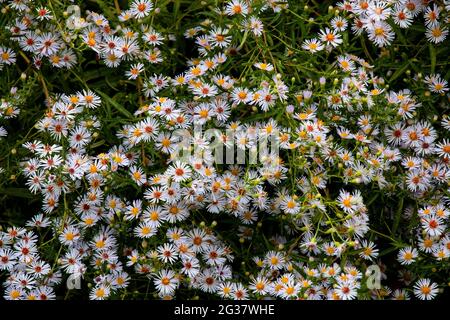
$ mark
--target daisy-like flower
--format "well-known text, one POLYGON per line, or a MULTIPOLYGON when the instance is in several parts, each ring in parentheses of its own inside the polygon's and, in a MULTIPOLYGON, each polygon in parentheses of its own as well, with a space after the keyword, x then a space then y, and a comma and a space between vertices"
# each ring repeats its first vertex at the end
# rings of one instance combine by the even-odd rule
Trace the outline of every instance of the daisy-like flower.
POLYGON ((422 300, 432 300, 437 294, 439 290, 438 285, 430 280, 430 279, 425 278, 417 281, 414 286, 414 295, 418 298, 422 300))
POLYGON ((369 39, 375 43, 378 47, 384 47, 390 44, 393 40, 395 36, 395 34, 393 31, 391 26, 387 23, 383 21, 378 21, 380 22, 375 23, 373 27, 371 27, 368 31, 368 35, 369 39))
POLYGON ((48 57, 52 55, 57 53, 57 52, 61 47, 61 43, 58 37, 53 33, 47 32, 37 37, 36 44, 36 48, 39 52, 42 55, 48 57))
POLYGON ((369 19, 376 21, 383 21, 390 17, 392 9, 391 8, 387 2, 381 1, 370 1, 367 11, 367 15, 369 19))
POLYGON ((225 8, 225 13, 231 16, 238 15, 242 15, 244 16, 248 14, 249 10, 248 11, 248 6, 244 1, 240 0, 233 0, 229 2, 228 2, 225 8))
POLYGON ((229 29, 215 28, 209 33, 209 41, 213 47, 224 48, 228 47, 230 43, 232 38, 228 35, 229 29))
POLYGON ((152 226, 147 222, 142 222, 134 229, 134 233, 137 237, 142 238, 149 238, 156 234, 157 230, 157 229, 152 226))
POLYGON ((342 281, 338 283, 336 289, 335 287, 335 292, 341 300, 352 300, 356 298, 357 296, 357 288, 354 282, 350 280, 346 281, 342 281))
POLYGON ((195 253, 200 252, 204 252, 204 251, 208 245, 208 241, 212 239, 207 235, 205 231, 201 229, 196 228, 192 230, 187 234, 189 241, 192 245, 193 250, 195 253))
POLYGON ((364 240, 361 243, 361 247, 362 251, 360 252, 360 256, 367 260, 371 260, 374 259, 378 256, 379 252, 380 251, 376 248, 374 243, 370 241, 364 240))
POLYGON ((235 283, 234 289, 232 292, 232 299, 237 300, 247 300, 248 298, 248 294, 247 290, 241 283, 237 283, 236 285, 235 283))
POLYGON ((407 174, 406 179, 407 187, 410 191, 415 192, 420 191, 418 192, 424 191, 428 189, 430 185, 430 180, 428 176, 425 171, 417 170, 410 170, 407 174))
POLYGON ((0 47, 0 67, 1 65, 1 64, 5 64, 9 65, 12 64, 16 62, 16 56, 15 52, 11 49, 10 48, 0 47))
POLYGON ((439 7, 434 3, 432 8, 431 4, 430 6, 426 8, 425 13, 424 11, 425 25, 430 28, 431 28, 439 24, 439 16, 441 11, 439 7))
POLYGON ((166 269, 162 269, 154 278, 153 282, 159 292, 164 295, 172 295, 175 291, 178 285, 179 281, 175 274, 175 272, 171 270, 166 269))
POLYGON ((428 235, 433 237, 434 236, 440 236, 444 231, 446 227, 443 219, 433 214, 431 214, 421 218, 421 221, 422 227, 427 234, 428 235))
POLYGON ((168 243, 166 243, 163 245, 158 247, 157 251, 159 255, 158 254, 159 261, 160 259, 163 263, 167 263, 171 264, 178 260, 178 252, 176 251, 176 247, 172 244, 168 243))
POLYGON ((156 146, 164 153, 168 154, 172 153, 175 149, 175 145, 176 137, 172 137, 169 133, 161 133, 157 136, 156 141, 156 146))
POLYGON ((188 165, 179 161, 176 161, 174 165, 169 168, 166 173, 170 176, 172 176, 174 180, 174 181, 179 182, 184 181, 190 178, 192 171, 188 165))
POLYGON ((40 6, 42 7, 36 8, 37 12, 37 19, 41 21, 46 20, 50 20, 54 17, 51 14, 50 10, 48 8, 44 7, 40 6))
POLYGON ((182 221, 186 219, 189 215, 189 209, 188 211, 184 202, 177 202, 179 203, 168 204, 163 207, 163 211, 164 210, 167 217, 166 220, 171 223, 174 223, 178 221, 182 221))
POLYGON ((164 40, 164 37, 159 33, 152 29, 150 29, 144 33, 142 37, 144 41, 153 46, 156 46, 162 44, 162 40, 164 40))
POLYGON ((312 38, 314 39, 309 39, 304 41, 302 45, 302 47, 303 49, 311 52, 311 53, 315 53, 319 51, 323 50, 324 46, 318 39, 312 38))
POLYGON ((285 258, 280 252, 270 251, 266 254, 264 261, 264 264, 272 270, 279 270, 284 268, 285 264, 285 258))
POLYGON ((226 282, 221 282, 217 287, 217 294, 223 298, 230 298, 235 286, 234 283, 233 283, 229 281, 224 281, 226 282))
POLYGON ((403 265, 408 265, 414 262, 417 257, 418 257, 418 253, 417 249, 410 247, 405 247, 407 248, 402 248, 399 252, 397 257, 399 262, 403 265))
POLYGON ((232 95, 232 100, 236 103, 245 103, 243 104, 249 103, 251 98, 249 90, 247 88, 243 88, 237 87, 233 90, 232 95))
POLYGON ((249 19, 244 21, 242 24, 244 27, 244 29, 251 31, 256 37, 260 37, 262 35, 264 28, 264 26, 261 20, 256 17, 252 17, 249 19))
POLYGON ((319 36, 320 40, 324 43, 333 47, 336 47, 343 42, 340 35, 335 31, 337 30, 330 30, 329 28, 325 28, 325 29, 320 31, 319 36))
POLYGON ((108 298, 111 292, 110 288, 109 286, 101 285, 92 289, 89 296, 91 300, 103 300, 108 298))
POLYGON ((142 73, 144 69, 144 65, 141 63, 136 63, 138 64, 131 65, 129 70, 127 70, 125 74, 128 78, 130 80, 134 80, 142 73))
POLYGON ((412 24, 413 20, 413 18, 411 14, 401 6, 396 6, 395 10, 394 10, 392 16, 393 14, 394 23, 401 27, 402 28, 407 28, 412 24))
POLYGON ((146 176, 142 168, 134 166, 132 166, 129 168, 129 172, 131 176, 131 177, 135 182, 138 186, 142 186, 147 180, 146 181, 146 176))
POLYGON ((206 83, 195 88, 193 91, 194 94, 203 98, 208 97, 213 97, 217 95, 218 91, 217 87, 215 85, 211 85, 206 83))
POLYGON ((442 79, 440 74, 431 74, 433 75, 426 76, 424 80, 424 82, 429 85, 428 86, 430 90, 431 91, 435 93, 439 93, 443 94, 449 90, 448 86, 448 82, 444 79, 442 79))
POLYGON ((275 103, 277 98, 278 98, 276 94, 271 93, 270 88, 264 88, 264 89, 257 91, 259 92, 254 93, 254 98, 257 94, 256 103, 260 106, 262 111, 267 112, 275 103))
POLYGON ((189 277, 193 278, 197 276, 200 270, 199 260, 197 258, 191 257, 190 258, 186 258, 182 260, 182 264, 183 266, 181 270, 181 272, 185 274, 189 277))
POLYGON ((450 256, 450 251, 446 246, 442 245, 434 250, 433 255, 438 261, 442 261, 449 258, 450 256))
POLYGON ((444 26, 442 26, 438 23, 437 23, 427 28, 425 35, 428 40, 429 41, 437 44, 443 42, 446 38, 449 32, 449 30, 444 26))
POLYGON ((11 271, 13 267, 17 262, 17 258, 20 255, 12 250, 5 248, 0 248, 0 270, 4 270, 11 271))
POLYGON ((128 220, 132 220, 137 219, 142 212, 142 201, 140 200, 134 200, 132 204, 128 206, 127 207, 125 213, 125 218, 128 220))
POLYGON ((219 284, 219 280, 217 278, 210 269, 206 269, 204 272, 200 273, 197 277, 199 282, 199 286, 201 290, 208 293, 215 293, 219 284))
POLYGON ((300 206, 296 200, 289 196, 285 197, 285 198, 281 204, 281 209, 287 213, 290 214, 295 214, 299 212, 300 210, 300 206))
POLYGON ((38 214, 34 216, 25 224, 30 227, 37 228, 45 228, 49 226, 50 224, 50 220, 42 214, 38 214))
POLYGON ((406 290, 402 289, 396 289, 392 294, 392 300, 410 300, 409 294, 406 290))
POLYGON ((360 203, 361 203, 361 199, 359 194, 355 195, 353 195, 346 191, 342 190, 341 189, 339 196, 337 200, 339 205, 344 211, 348 213, 352 213, 356 211, 357 210, 360 203))
POLYGON ((90 90, 83 90, 83 91, 79 100, 79 104, 87 107, 92 109, 96 108, 101 105, 101 100, 99 96, 92 91, 90 90))
POLYGON ((26 294, 25 290, 19 287, 15 286, 8 286, 5 291, 4 298, 6 300, 22 300, 22 299, 26 294))
POLYGON ((269 72, 274 70, 274 68, 272 64, 263 62, 259 62, 254 64, 254 66, 257 68, 265 71, 269 71, 269 72))
POLYGON ((20 39, 19 44, 24 51, 30 52, 34 52, 36 49, 36 45, 37 35, 33 32, 30 31, 30 32, 25 33, 20 39))
POLYGON ((339 16, 334 18, 331 21, 331 26, 338 31, 341 32, 345 31, 347 29, 348 23, 346 19, 342 17, 339 16))
POLYGON ((269 287, 270 282, 269 281, 266 277, 260 276, 257 277, 252 279, 251 283, 250 281, 249 290, 250 290, 254 293, 262 296, 267 294, 269 287))
POLYGON ((114 52, 109 53, 105 54, 104 59, 105 65, 110 68, 114 68, 119 66, 122 61, 121 56, 121 54, 118 54, 114 52))
POLYGON ((338 64, 342 69, 344 71, 353 71, 355 68, 354 63, 349 57, 345 56, 339 56, 338 59, 338 64))
POLYGON ((81 235, 79 230, 73 226, 67 226, 59 237, 59 239, 62 244, 72 246, 77 242, 81 235))
POLYGON ((140 19, 145 17, 149 15, 151 10, 153 9, 153 5, 151 1, 149 0, 134 0, 130 7, 131 13, 135 18, 140 19))

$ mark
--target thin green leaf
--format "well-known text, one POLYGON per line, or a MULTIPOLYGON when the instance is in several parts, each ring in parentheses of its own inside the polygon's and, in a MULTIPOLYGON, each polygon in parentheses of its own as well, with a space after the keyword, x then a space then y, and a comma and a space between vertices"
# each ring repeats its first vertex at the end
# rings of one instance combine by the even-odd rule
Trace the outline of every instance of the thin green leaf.
POLYGON ((106 94, 98 90, 95 91, 106 101, 106 102, 112 106, 117 110, 128 118, 133 118, 133 115, 125 108, 117 102, 115 101, 106 94))

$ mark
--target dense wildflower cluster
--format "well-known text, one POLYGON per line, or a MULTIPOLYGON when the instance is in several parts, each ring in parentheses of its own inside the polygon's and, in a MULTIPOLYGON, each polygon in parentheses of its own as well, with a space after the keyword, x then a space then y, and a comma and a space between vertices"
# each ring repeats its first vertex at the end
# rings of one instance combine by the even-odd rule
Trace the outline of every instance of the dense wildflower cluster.
POLYGON ((9 194, 39 201, 37 212, 23 211, 23 226, 4 225, 0 232, 0 265, 5 299, 52 299, 85 293, 91 299, 212 297, 231 299, 433 299, 448 286, 450 246, 449 219, 450 145, 448 107, 448 1, 344 1, 311 8, 302 1, 243 0, 217 1, 114 1, 114 8, 100 0, 97 7, 82 3, 23 1, 0 1, 4 23, 0 40, 0 69, 7 83, 2 83, 0 111, 0 142, 7 140, 5 157, 0 153, 1 189, 14 184, 9 194), (426 63, 417 71, 406 54, 399 62, 397 41, 420 53, 421 49, 410 43, 403 29, 425 33, 426 63), (10 122, 24 114, 35 121, 20 134, 10 122), (69 282, 81 282, 81 290, 65 289, 69 282), (368 50, 364 37, 374 44, 368 50))
MULTIPOLYGON (((448 35, 448 26, 449 20, 448 11, 450 8, 450 1, 441 1, 443 2, 424 0, 401 0, 395 1, 373 0, 363 1, 357 0, 355 1, 343 1, 338 4, 339 8, 354 15, 353 20, 352 31, 356 34, 367 33, 368 38, 379 47, 390 45, 395 37, 395 30, 399 28, 406 29, 415 26, 414 21, 423 17, 423 24, 425 28, 425 35, 427 40, 432 43, 440 43, 444 41, 448 35)), ((345 28, 347 22, 343 20, 341 28, 345 28)), ((335 24, 342 20, 337 19, 335 24)))

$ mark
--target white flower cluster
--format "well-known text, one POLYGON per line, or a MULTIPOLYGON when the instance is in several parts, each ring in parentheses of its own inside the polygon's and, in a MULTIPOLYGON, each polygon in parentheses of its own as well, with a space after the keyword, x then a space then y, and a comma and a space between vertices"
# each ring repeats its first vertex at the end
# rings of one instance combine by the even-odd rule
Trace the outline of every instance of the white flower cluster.
MULTIPOLYGON (((318 37, 302 41, 295 49, 308 58, 319 56, 324 49, 329 68, 310 77, 296 71, 293 80, 284 75, 291 62, 282 63, 269 49, 270 19, 277 19, 291 7, 284 1, 227 1, 194 27, 185 28, 184 37, 193 43, 199 55, 188 60, 184 69, 174 74, 161 67, 176 54, 169 44, 176 36, 151 21, 161 12, 150 0, 132 0, 130 7, 111 19, 89 10, 86 19, 77 18, 76 28, 66 28, 54 23, 58 11, 29 1, 6 1, 13 12, 8 28, 20 52, 31 57, 27 64, 42 73, 47 67, 75 69, 83 56, 95 54, 101 70, 116 70, 123 84, 131 85, 137 98, 125 105, 80 78, 80 92, 60 94, 46 91, 46 111, 35 127, 37 134, 22 145, 29 151, 21 166, 29 190, 42 200, 41 211, 28 221, 25 228, 9 227, 0 232, 0 271, 6 272, 4 299, 54 299, 57 286, 70 275, 87 284, 90 299, 125 297, 146 298, 148 294, 168 300, 186 289, 223 298, 343 299, 370 298, 408 299, 411 291, 420 299, 435 298, 439 285, 419 272, 412 291, 407 280, 399 279, 402 286, 393 292, 387 283, 376 289, 366 287, 370 263, 380 266, 382 279, 388 277, 377 242, 386 241, 395 246, 399 265, 412 268, 419 259, 435 262, 449 262, 448 187, 450 180, 450 117, 424 115, 430 102, 423 97, 446 97, 449 83, 438 73, 416 76, 414 89, 391 89, 366 60, 345 51, 344 35, 349 21, 340 16, 332 18, 330 26, 321 26, 318 37), (404 241, 376 230, 377 215, 389 215, 387 208, 373 208, 379 197, 396 197, 400 195, 420 206, 403 215, 403 201, 393 217, 393 233, 402 228, 400 221, 407 221, 418 236, 404 241), (227 149, 244 151, 245 156, 257 152, 256 163, 217 163, 214 152, 217 141, 227 149), (233 59, 245 50, 247 40, 255 46, 247 62, 235 67, 233 59), (281 150, 260 151, 258 142, 271 138, 281 150), (125 291, 140 280, 145 290, 134 295, 125 291), (196 128, 215 129, 221 133, 208 138, 196 128), (189 155, 180 159, 180 151, 189 155)), ((385 1, 355 1, 338 3, 340 8, 353 14, 355 34, 366 32, 374 43, 383 48, 395 41, 392 22, 402 28, 409 27, 420 13, 424 13, 427 38, 434 44, 443 42, 447 34, 445 8, 415 0, 385 1)), ((16 115, 18 110, 11 98, 0 103, 0 120, 16 115)), ((15 51, 0 46, 0 67, 16 64, 15 51)), ((311 71, 311 65, 303 66, 302 72, 311 71)))

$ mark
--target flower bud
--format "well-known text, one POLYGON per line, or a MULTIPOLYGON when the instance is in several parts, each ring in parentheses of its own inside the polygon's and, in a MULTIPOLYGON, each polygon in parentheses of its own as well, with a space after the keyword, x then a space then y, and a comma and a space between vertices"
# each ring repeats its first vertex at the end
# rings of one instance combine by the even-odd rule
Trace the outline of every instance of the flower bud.
POLYGON ((321 86, 322 84, 322 86, 326 84, 326 78, 324 77, 320 77, 319 82, 321 86))
POLYGON ((286 105, 286 112, 290 114, 292 114, 294 112, 294 108, 296 108, 292 105, 288 105, 287 107, 286 105))

